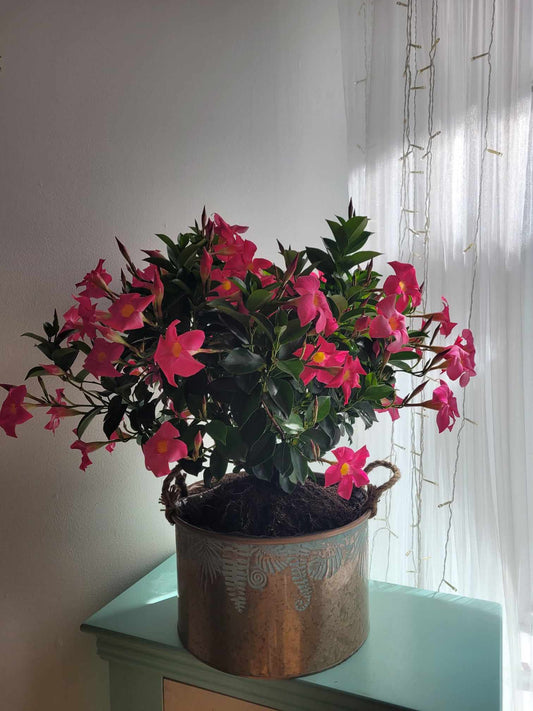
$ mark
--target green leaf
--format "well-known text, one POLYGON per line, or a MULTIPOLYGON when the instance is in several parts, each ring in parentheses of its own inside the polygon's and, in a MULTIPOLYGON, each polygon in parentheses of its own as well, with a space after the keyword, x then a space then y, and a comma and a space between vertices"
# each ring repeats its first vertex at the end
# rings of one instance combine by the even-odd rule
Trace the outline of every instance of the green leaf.
POLYGON ((348 302, 346 298, 341 294, 334 294, 329 297, 334 303, 337 309, 337 316, 340 316, 348 307, 348 302))
POLYGON ((231 403, 231 410, 237 424, 242 427, 260 406, 262 390, 259 386, 246 397, 244 397, 234 390, 234 397, 231 403))
POLYGON ((276 440, 274 433, 268 430, 263 433, 259 439, 252 444, 249 450, 247 458, 247 465, 251 467, 261 464, 271 458, 275 446, 276 440))
POLYGON ((37 334, 30 332, 26 332, 22 334, 20 334, 24 337, 29 337, 38 341, 42 343, 48 344, 48 340, 43 337, 37 334))
POLYGON ((292 467, 291 448, 287 443, 283 442, 276 445, 273 460, 274 464, 279 471, 280 475, 287 476, 292 472, 292 467))
POLYGON ((331 398, 328 396, 319 396, 318 398, 317 423, 322 421, 326 417, 329 415, 331 407, 331 398))
POLYGON ((268 378, 266 382, 268 392, 273 401, 285 417, 287 417, 291 414, 294 398, 294 392, 292 388, 286 380, 278 379, 268 378))
POLYGON ((79 382, 83 382, 89 373, 86 369, 81 369, 74 377, 74 381, 79 382))
POLYGON ((233 374, 242 374, 254 372, 262 368, 265 364, 265 362, 261 356, 244 348, 237 348, 232 350, 222 362, 222 364, 225 370, 233 374))
MULTIPOLYGON (((218 481, 225 475, 228 464, 228 459, 220 452, 218 448, 216 448, 211 452, 209 468, 205 471, 208 472, 208 479, 213 478, 218 481)), ((205 480, 205 472, 204 474, 204 482, 205 480)))
POLYGON ((169 249, 174 250, 177 246, 171 238, 166 235, 162 234, 156 234, 155 236, 165 243, 165 244, 169 249))
POLYGON ((279 472, 279 485, 282 490, 289 494, 293 492, 296 486, 296 482, 291 481, 291 480, 288 476, 284 476, 279 472))
POLYGON ((300 483, 304 483, 307 478, 309 474, 309 468, 307 460, 303 456, 295 447, 290 447, 290 453, 292 466, 292 470, 296 478, 300 483))
POLYGON ((272 296, 272 292, 264 289, 258 289, 249 296, 246 302, 246 307, 251 311, 255 311, 267 302, 271 300, 272 296))
POLYGON ((306 250, 307 255, 312 265, 317 267, 327 274, 331 274, 335 272, 336 268, 335 263, 331 257, 325 252, 319 249, 308 247, 306 250))
POLYGON ((362 251, 346 257, 343 257, 341 261, 341 265, 347 268, 352 268, 355 266, 364 262, 367 262, 376 257, 382 254, 382 253, 374 251, 362 251))
POLYGON ((207 424, 206 431, 212 438, 216 442, 221 442, 222 444, 226 444, 227 431, 227 427, 225 423, 220 420, 214 419, 207 424))
POLYGON ((285 433, 286 432, 291 435, 296 435, 300 433, 304 430, 304 427, 302 419, 299 415, 293 412, 287 419, 283 420, 279 420, 278 423, 285 433))
POLYGON ((379 401, 384 398, 389 399, 394 397, 394 388, 388 385, 378 385, 367 388, 362 395, 365 399, 379 401))
POLYGON ((30 378, 33 377, 41 376, 45 376, 49 374, 45 369, 39 366, 38 366, 31 368, 28 372, 25 377, 25 380, 30 378))
POLYGON ((274 336, 274 330, 270 321, 262 313, 251 314, 251 319, 266 336, 272 343, 274 336))
POLYGON ((95 416, 101 413, 101 409, 102 408, 98 407, 91 410, 84 415, 80 420, 77 426, 76 431, 77 439, 81 439, 84 433, 88 426, 95 416))
POLYGON ((125 413, 127 408, 127 404, 123 402, 121 396, 117 395, 110 400, 107 412, 104 418, 103 430, 105 435, 109 439, 119 426, 125 413))
POLYGON ((291 342, 296 341, 306 334, 310 327, 310 324, 302 327, 298 319, 292 319, 287 323, 283 332, 280 337, 280 344, 283 344, 291 342))
POLYGON ((270 458, 264 462, 260 464, 251 467, 251 473, 259 479, 267 481, 271 481, 276 471, 270 458))
POLYGON ((79 350, 73 347, 63 348, 57 349, 52 352, 51 357, 55 365, 56 365, 66 372, 72 366, 78 354, 79 350))
POLYGON ((297 359, 284 360, 286 361, 278 360, 276 363, 276 367, 281 371, 290 375, 297 381, 299 381, 299 377, 302 372, 304 368, 303 362, 297 359))
POLYGON ((261 407, 254 411, 247 421, 241 428, 242 439, 250 445, 261 437, 267 428, 267 416, 265 410, 261 407))

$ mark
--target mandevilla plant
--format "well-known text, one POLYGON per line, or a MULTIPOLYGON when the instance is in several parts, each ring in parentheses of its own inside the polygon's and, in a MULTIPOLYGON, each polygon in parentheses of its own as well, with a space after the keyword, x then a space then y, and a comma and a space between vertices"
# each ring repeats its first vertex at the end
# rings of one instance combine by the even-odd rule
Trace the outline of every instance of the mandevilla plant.
POLYGON ((50 363, 31 368, 26 379, 37 379, 41 392, 31 395, 25 386, 2 385, 9 392, 0 410, 0 425, 9 436, 16 437, 15 427, 32 417, 31 408, 44 408, 50 419, 45 428, 54 432, 64 417, 78 417, 73 448, 81 451, 83 471, 91 462, 89 454, 102 447, 112 451, 116 444, 134 440, 143 448, 146 467, 159 477, 174 471, 203 476, 208 487, 223 477, 230 465, 289 491, 312 475, 312 462, 327 462, 325 485, 339 483, 338 494, 348 499, 354 487, 369 482, 363 467, 368 456, 367 448, 334 447, 345 434, 352 443, 354 423, 359 417, 368 428, 377 420, 376 413, 387 411, 394 421, 403 408, 419 406, 436 410, 438 430, 450 429, 459 415, 456 400, 443 375, 464 387, 475 372, 473 336, 466 328, 450 345, 436 345, 437 336, 448 337, 454 328, 445 298, 440 312, 418 313, 423 298, 413 265, 390 261, 394 273, 383 281, 372 265, 379 252, 363 250, 370 236, 365 217, 354 216, 350 205, 348 218, 328 222, 333 237, 324 239, 324 250, 311 247, 299 252, 279 245, 283 266, 256 256, 256 245, 242 236, 248 228, 227 223, 217 214, 209 220, 204 209, 201 220, 175 240, 158 234, 167 251, 146 250, 146 268, 138 269, 121 243, 117 243, 127 265, 119 287, 113 284, 103 260, 77 284, 80 292, 60 323, 57 314, 44 327, 45 336, 27 333, 50 363), (402 398, 395 389, 398 370, 420 377, 421 383, 402 398), (102 418, 104 438, 87 442, 83 436, 93 419, 102 418), (436 370, 441 380, 430 398, 414 403, 436 370), (57 377, 63 384, 52 395, 45 377, 57 377))

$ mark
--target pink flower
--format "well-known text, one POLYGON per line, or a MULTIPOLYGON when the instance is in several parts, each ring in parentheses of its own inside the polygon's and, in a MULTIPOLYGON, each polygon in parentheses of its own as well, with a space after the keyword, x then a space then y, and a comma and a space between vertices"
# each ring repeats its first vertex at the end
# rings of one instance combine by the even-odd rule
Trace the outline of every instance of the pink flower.
MULTIPOLYGON (((92 452, 102 447, 106 443, 100 442, 95 442, 87 443, 82 441, 78 439, 71 445, 70 449, 76 449, 81 451, 82 457, 81 463, 79 468, 84 471, 85 471, 88 466, 93 464, 88 455, 92 452)), ((75 429, 74 431, 75 435, 76 433, 75 429)))
POLYGON ((44 428, 51 431, 55 435, 55 431, 60 424, 61 419, 65 417, 76 416, 82 414, 80 411, 69 407, 67 402, 63 399, 64 389, 56 389, 55 404, 45 413, 51 416, 50 421, 46 424, 44 428))
POLYGON ((320 282, 319 277, 315 274, 311 274, 306 276, 301 276, 297 278, 294 284, 294 289, 299 296, 294 300, 297 309, 298 317, 302 326, 306 325, 318 316, 315 326, 316 333, 324 332, 326 336, 330 335, 339 327, 332 314, 325 295, 320 290, 320 282))
POLYGON ((344 404, 347 404, 353 388, 360 388, 360 383, 359 376, 367 374, 361 365, 358 358, 353 359, 352 356, 348 355, 342 368, 335 369, 337 373, 331 378, 327 384, 331 388, 341 388, 345 397, 344 404))
POLYGON ((107 326, 121 332, 138 329, 143 327, 143 322, 142 313, 154 300, 154 296, 144 297, 136 293, 127 293, 120 296, 112 305, 109 309, 109 315, 106 315, 105 322, 107 326))
POLYGON ((178 439, 180 433, 170 422, 165 421, 158 430, 142 447, 145 458, 145 465, 147 469, 151 471, 158 477, 170 474, 170 463, 174 463, 187 456, 187 447, 184 442, 178 439))
POLYGON ((95 338, 92 349, 85 360, 83 366, 88 372, 97 377, 117 377, 122 374, 112 365, 117 362, 124 350, 124 347, 118 343, 110 343, 102 338, 95 338))
POLYGON ((396 310, 396 298, 393 294, 385 298, 376 305, 378 315, 371 320, 369 330, 369 334, 371 338, 387 338, 392 337, 394 340, 386 346, 386 350, 393 353, 400 351, 403 345, 409 341, 409 337, 405 325, 405 317, 400 312, 396 310))
POLYGON ((61 333, 68 330, 74 330, 68 337, 68 342, 80 339, 87 335, 90 339, 96 338, 97 328, 96 320, 102 315, 102 312, 97 312, 96 307, 87 296, 82 295, 74 298, 78 302, 78 306, 73 306, 64 314, 65 324, 61 330, 61 333))
POLYGON ((233 301, 240 298, 241 293, 239 288, 231 279, 232 274, 228 273, 224 270, 218 269, 214 269, 211 274, 211 278, 212 282, 218 282, 218 285, 212 288, 210 294, 214 292, 215 296, 210 296, 209 300, 216 298, 228 298, 228 300, 233 301), (228 297, 234 297, 231 299, 228 297))
POLYGON ((363 467, 369 455, 368 449, 364 446, 356 451, 346 447, 340 447, 332 451, 338 462, 330 466, 325 473, 325 486, 329 486, 338 483, 338 494, 343 498, 349 500, 351 495, 353 486, 361 487, 368 483, 369 479, 363 467))
POLYGON ((268 260, 260 258, 253 258, 258 246, 249 240, 244 240, 237 238, 235 245, 235 250, 233 255, 229 257, 226 263, 225 271, 241 278, 245 277, 248 271, 260 277, 265 275, 267 270, 272 266, 272 262, 268 260))
POLYGON ((106 295, 107 291, 107 285, 111 282, 112 278, 103 267, 105 259, 100 259, 96 268, 85 275, 82 281, 76 284, 77 287, 85 286, 84 291, 80 292, 81 295, 92 298, 100 298, 106 295))
POLYGON ((303 360, 305 365, 300 377, 306 386, 315 377, 321 383, 327 384, 338 375, 338 368, 343 365, 349 352, 337 350, 334 344, 327 341, 319 335, 317 345, 306 344, 305 348, 301 348, 295 351, 294 355, 303 360), (331 368, 335 370, 328 370, 331 368))
POLYGON ((154 297, 154 308, 157 314, 161 317, 161 307, 164 295, 164 289, 160 274, 159 268, 153 264, 149 264, 147 268, 137 274, 132 281, 132 286, 148 289, 154 297))
POLYGON ((381 399, 381 403, 384 407, 375 411, 379 413, 387 412, 390 414, 392 421, 396 421, 400 417, 398 407, 403 403, 403 399, 396 395, 393 402, 385 398, 381 399))
POLYGON ((215 213, 213 222, 214 224, 216 233, 225 241, 231 243, 239 234, 243 234, 248 230, 248 226, 234 225, 229 225, 219 214, 215 213))
POLYGON ((202 283, 205 284, 209 280, 212 268, 213 262, 213 258, 204 247, 200 261, 200 275, 202 283))
POLYGON ((442 312, 433 315, 433 321, 440 321, 440 325, 439 332, 445 337, 449 335, 457 324, 456 322, 451 322, 449 314, 449 306, 447 300, 443 297, 441 297, 442 301, 444 305, 442 312))
POLYGON ((356 321, 354 325, 353 334, 355 335, 363 333, 369 331, 370 320, 370 316, 360 316, 356 321))
POLYGON ((476 375, 475 366, 475 349, 473 341, 473 335, 469 329, 463 329, 461 337, 457 337, 455 344, 443 352, 446 368, 444 369, 451 380, 455 380, 459 378, 459 382, 462 387, 466 386, 472 376, 476 375))
POLYGON ((15 430, 16 426, 25 422, 33 417, 24 407, 24 399, 27 393, 27 390, 25 385, 11 387, 5 400, 0 409, 0 425, 8 436, 13 437, 17 437, 15 430))
POLYGON ((116 431, 111 434, 110 438, 110 441, 105 447, 106 450, 111 453, 113 452, 116 446, 116 442, 119 438, 117 431, 116 431))
POLYGON ((449 387, 445 381, 440 380, 440 386, 433 391, 432 400, 427 403, 422 403, 435 409, 438 409, 437 423, 440 434, 446 429, 452 430, 456 418, 460 416, 457 406, 457 401, 449 387))
POLYGON ((201 348, 205 338, 205 333, 200 330, 192 330, 181 335, 177 334, 176 325, 180 320, 175 320, 169 326, 165 335, 160 337, 154 356, 154 360, 164 373, 170 384, 176 385, 175 376, 189 377, 195 374, 206 366, 194 359, 193 355, 201 348))
POLYGON ((412 306, 415 307, 419 305, 421 301, 421 295, 420 288, 417 281, 415 268, 410 264, 393 261, 388 264, 393 267, 395 274, 388 277, 385 281, 383 286, 384 292, 387 296, 400 294, 397 303, 397 307, 399 311, 403 312, 409 303, 409 297, 411 297, 412 306))

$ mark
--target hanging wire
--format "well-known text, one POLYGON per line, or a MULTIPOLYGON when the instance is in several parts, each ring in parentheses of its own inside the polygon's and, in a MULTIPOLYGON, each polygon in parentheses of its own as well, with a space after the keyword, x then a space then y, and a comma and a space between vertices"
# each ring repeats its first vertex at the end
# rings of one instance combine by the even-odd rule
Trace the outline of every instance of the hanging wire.
MULTIPOLYGON (((489 47, 487 52, 472 58, 474 59, 486 56, 488 65, 487 88, 485 105, 482 150, 481 149, 477 212, 473 240, 471 246, 473 253, 472 278, 469 301, 468 328, 471 328, 477 282, 477 273, 479 254, 479 247, 481 240, 481 213, 484 179, 485 158, 488 151, 488 128, 491 98, 492 76, 492 50, 494 42, 496 0, 492 0, 489 47)), ((453 520, 453 504, 455 500, 457 478, 461 452, 462 434, 465 424, 466 389, 463 388, 461 412, 463 413, 457 436, 454 466, 452 474, 452 490, 448 506, 448 523, 445 543, 442 576, 436 591, 440 592, 442 585, 446 584, 450 588, 455 589, 446 579, 447 566, 451 531, 453 520)))

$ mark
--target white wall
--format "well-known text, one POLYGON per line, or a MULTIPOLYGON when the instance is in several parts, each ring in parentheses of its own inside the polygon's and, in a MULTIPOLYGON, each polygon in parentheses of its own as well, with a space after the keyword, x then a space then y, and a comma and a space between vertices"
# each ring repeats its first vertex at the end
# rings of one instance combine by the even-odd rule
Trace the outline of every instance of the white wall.
MULTIPOLYGON (((178 233, 198 216, 204 203, 233 221, 253 226, 252 235, 272 257, 276 237, 297 247, 315 243, 324 231, 324 218, 346 210, 345 124, 336 2, 310 0, 149 0, 3 0, 0 10, 0 146, 0 304, 0 381, 17 384, 40 358, 31 341, 18 337, 24 330, 38 331, 56 305, 60 314, 70 306, 74 284, 104 256, 110 271, 119 267, 113 236, 118 235, 133 252, 155 245, 154 232, 178 233)), ((0 546, 1 564, 0 705, 7 710, 101 711, 107 707, 106 667, 95 655, 94 640, 77 631, 82 620, 172 552, 174 536, 157 503, 161 483, 146 471, 135 447, 94 454, 94 465, 84 474, 78 469, 79 454, 70 450, 71 424, 65 420, 54 437, 43 429, 47 417, 36 417, 20 428, 18 440, 0 435, 0 546)))

